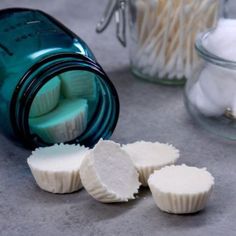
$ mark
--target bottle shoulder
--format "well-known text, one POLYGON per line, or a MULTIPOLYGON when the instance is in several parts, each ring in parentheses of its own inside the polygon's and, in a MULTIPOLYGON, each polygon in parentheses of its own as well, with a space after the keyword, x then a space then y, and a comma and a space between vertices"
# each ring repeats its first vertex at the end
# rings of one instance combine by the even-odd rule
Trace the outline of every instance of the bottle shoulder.
POLYGON ((95 59, 91 51, 88 47, 85 42, 58 21, 45 13, 38 10, 31 10, 27 9, 23 10, 10 9, 7 11, 0 11, 0 68, 3 67, 7 70, 24 70, 28 67, 31 66, 39 60, 54 54, 63 53, 80 53, 93 59, 95 59))

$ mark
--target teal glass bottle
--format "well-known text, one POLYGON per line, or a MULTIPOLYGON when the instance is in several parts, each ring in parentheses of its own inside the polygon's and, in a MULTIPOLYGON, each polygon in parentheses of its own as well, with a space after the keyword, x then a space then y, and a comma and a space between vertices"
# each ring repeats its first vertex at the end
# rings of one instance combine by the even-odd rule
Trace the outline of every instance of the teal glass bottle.
POLYGON ((39 10, 16 8, 0 10, 0 123, 2 132, 12 139, 30 148, 50 145, 61 142, 68 143, 79 143, 88 146, 92 146, 101 138, 108 139, 114 131, 119 115, 119 103, 117 93, 113 85, 85 42, 54 18, 39 10), (52 80, 56 82, 50 84, 52 80))

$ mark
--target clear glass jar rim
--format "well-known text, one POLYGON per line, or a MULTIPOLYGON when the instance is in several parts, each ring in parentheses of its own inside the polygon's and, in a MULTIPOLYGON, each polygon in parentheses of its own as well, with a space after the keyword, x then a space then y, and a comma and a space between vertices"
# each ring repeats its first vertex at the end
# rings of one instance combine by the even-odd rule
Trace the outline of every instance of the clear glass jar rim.
POLYGON ((200 56, 202 58, 208 62, 215 64, 215 65, 231 69, 236 69, 236 61, 228 60, 219 56, 216 55, 208 50, 204 45, 204 40, 216 29, 214 28, 209 29, 209 30, 199 34, 196 39, 195 44, 195 48, 197 52, 200 56))

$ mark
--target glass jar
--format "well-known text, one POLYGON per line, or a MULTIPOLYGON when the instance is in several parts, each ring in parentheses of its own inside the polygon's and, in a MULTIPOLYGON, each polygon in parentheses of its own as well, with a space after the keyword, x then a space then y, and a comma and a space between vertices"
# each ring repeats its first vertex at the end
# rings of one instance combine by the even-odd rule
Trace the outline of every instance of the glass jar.
POLYGON ((84 41, 55 19, 42 11, 29 9, 13 8, 0 11, 0 83, 0 122, 2 131, 9 137, 31 148, 50 145, 62 142, 83 144, 87 146, 92 146, 101 138, 107 139, 111 136, 118 120, 119 110, 119 104, 117 92, 101 66, 97 62, 93 54, 84 41))
MULTIPOLYGON (((205 42, 214 31, 214 28, 208 31, 199 35, 196 40, 195 46, 200 58, 199 64, 193 74, 193 77, 187 82, 185 90, 185 102, 187 109, 193 118, 201 125, 208 130, 217 135, 229 139, 236 140, 236 99, 236 62, 234 61, 228 60, 218 56, 208 49, 205 42)), ((226 49, 232 51, 226 44, 226 49)))
POLYGON ((111 14, 117 12, 116 20, 118 28, 117 33, 118 38, 125 46, 125 38, 124 11, 125 5, 129 6, 130 45, 130 58, 131 70, 135 75, 148 81, 171 85, 175 85, 184 84, 186 80, 191 77, 192 71, 196 65, 198 59, 194 49, 194 43, 197 33, 204 31, 208 28, 213 27, 216 23, 218 18, 220 6, 220 0, 203 0, 201 1, 191 0, 111 0, 105 12, 105 15, 97 27, 97 31, 102 32, 111 18, 111 14))

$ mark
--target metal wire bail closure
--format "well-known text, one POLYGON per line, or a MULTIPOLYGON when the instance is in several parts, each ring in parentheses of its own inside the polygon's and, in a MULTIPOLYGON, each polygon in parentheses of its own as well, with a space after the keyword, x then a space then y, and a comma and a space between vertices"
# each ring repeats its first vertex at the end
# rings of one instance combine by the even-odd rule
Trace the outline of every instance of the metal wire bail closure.
POLYGON ((125 48, 127 44, 126 35, 126 8, 128 4, 128 0, 109 0, 102 18, 101 19, 98 23, 96 28, 96 32, 98 33, 102 33, 108 26, 112 19, 113 15, 115 15, 116 29, 116 34, 117 38, 121 44, 122 44, 125 48))

